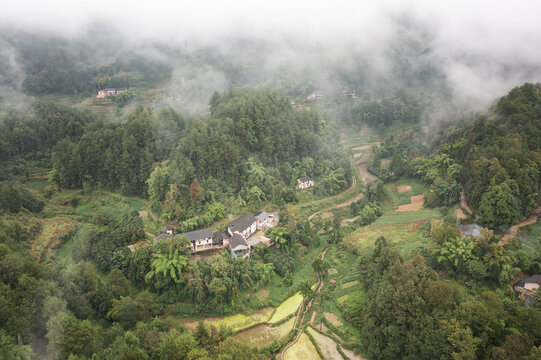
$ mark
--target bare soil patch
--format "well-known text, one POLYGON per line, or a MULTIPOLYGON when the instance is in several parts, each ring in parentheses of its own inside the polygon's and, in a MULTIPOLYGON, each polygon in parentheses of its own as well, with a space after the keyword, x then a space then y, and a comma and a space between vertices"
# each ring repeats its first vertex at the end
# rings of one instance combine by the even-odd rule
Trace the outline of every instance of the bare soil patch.
POLYGON ((29 179, 49 179, 49 173, 45 173, 47 174, 41 174, 33 175, 29 176, 29 179))
POLYGON ((335 326, 341 326, 342 324, 341 322, 336 315, 332 313, 324 312, 324 315, 327 320, 328 321, 335 326))
POLYGON ((412 222, 411 225, 412 225, 408 230, 409 233, 413 233, 419 231, 421 227, 422 224, 426 221, 427 221, 426 219, 423 219, 412 222))
POLYGON ((411 185, 404 185, 402 186, 398 186, 397 189, 398 193, 400 193, 408 191, 412 191, 412 189, 411 185))
POLYGON ((467 212, 472 213, 472 211, 467 202, 465 191, 463 188, 460 194, 460 203, 463 209, 464 208, 467 212))
POLYGON ((423 207, 424 203, 424 196, 422 195, 418 195, 414 196, 411 196, 410 199, 411 203, 406 205, 400 205, 397 210, 397 211, 401 212, 406 211, 415 211, 419 210, 423 207))
POLYGON ((338 273, 337 269, 328 269, 328 273, 332 275, 332 274, 336 274, 338 273))
POLYGON ((331 279, 330 282, 330 283, 335 284, 336 282, 336 280, 335 279, 331 279))
POLYGON ((351 223, 357 220, 361 216, 357 216, 355 217, 342 220, 341 224, 344 225, 351 223))
POLYGON ((269 295, 269 290, 267 289, 263 289, 257 293, 256 296, 259 301, 264 301, 269 295))
POLYGON ((362 124, 360 132, 361 137, 362 136, 368 136, 370 132, 370 128, 369 128, 368 124, 364 123, 366 124, 362 124))
POLYGON ((367 164, 365 163, 363 163, 358 165, 358 167, 360 175, 365 185, 370 182, 376 181, 378 178, 367 170, 367 164))
POLYGON ((456 218, 459 219, 467 219, 468 217, 464 212, 462 209, 457 209, 456 212, 456 218))
POLYGON ((366 163, 370 160, 370 154, 362 153, 356 153, 355 155, 354 153, 354 158, 356 158, 355 163, 358 165, 366 163))
POLYGON ((374 144, 369 144, 358 146, 354 148, 351 149, 354 151, 370 150, 374 145, 380 144, 378 143, 372 143, 374 144))
POLYGON ((316 317, 316 313, 317 315, 316 311, 313 311, 312 314, 310 322, 310 324, 313 324, 316 317))
POLYGON ((389 166, 391 162, 391 161, 392 160, 388 159, 382 158, 384 159, 380 159, 380 166, 389 166))
POLYGON ((351 360, 365 360, 367 359, 361 356, 356 354, 352 351, 343 347, 341 347, 342 350, 347 357, 351 360))
POLYGON ((343 132, 342 131, 340 135, 341 139, 345 139, 349 137, 343 132))
POLYGON ((139 217, 144 217, 148 216, 148 212, 146 211, 139 211, 138 214, 139 212, 139 217))

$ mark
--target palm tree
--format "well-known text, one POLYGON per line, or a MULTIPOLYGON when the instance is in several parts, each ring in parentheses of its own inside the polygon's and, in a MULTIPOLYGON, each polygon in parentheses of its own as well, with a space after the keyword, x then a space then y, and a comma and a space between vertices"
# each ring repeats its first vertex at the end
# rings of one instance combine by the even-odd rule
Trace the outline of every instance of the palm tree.
POLYGON ((180 254, 178 249, 174 250, 171 244, 167 253, 155 253, 152 255, 151 266, 151 271, 148 272, 145 277, 145 281, 148 283, 154 279, 156 288, 161 288, 166 286, 173 282, 177 284, 183 283, 185 280, 182 275, 182 271, 186 266, 188 262, 188 257, 180 254))

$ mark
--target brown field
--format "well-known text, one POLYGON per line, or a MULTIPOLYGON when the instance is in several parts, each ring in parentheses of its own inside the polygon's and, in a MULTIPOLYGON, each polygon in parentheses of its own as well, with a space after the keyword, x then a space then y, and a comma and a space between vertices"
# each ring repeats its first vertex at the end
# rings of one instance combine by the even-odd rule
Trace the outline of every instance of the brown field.
POLYGON ((398 186, 397 189, 398 193, 400 193, 408 191, 412 191, 412 189, 411 185, 404 185, 402 186, 398 186))
POLYGON ((325 359, 339 359, 343 358, 337 349, 337 344, 332 338, 325 336, 314 330, 310 327, 307 327, 307 331, 311 334, 314 339, 319 347, 325 359))
POLYGON ((391 160, 389 159, 382 158, 384 159, 380 159, 380 166, 389 166, 389 165, 391 162, 391 160))
POLYGON ((404 205, 400 205, 397 210, 397 211, 401 212, 406 211, 416 211, 422 209, 422 208, 424 204, 424 195, 418 195, 414 196, 411 196, 410 200, 411 202, 410 204, 404 205))
POLYGON ((139 217, 144 217, 148 216, 148 212, 146 211, 139 211, 138 214, 139 212, 139 217))
POLYGON ((317 314, 316 311, 313 311, 311 317, 310 324, 313 324, 317 314))
POLYGON ((268 289, 263 289, 257 293, 256 296, 259 301, 262 301, 266 300, 270 293, 268 289))
POLYGON ((328 269, 328 273, 331 274, 336 274, 338 273, 337 269, 328 269))
POLYGON ((356 354, 352 351, 345 348, 341 347, 342 350, 347 357, 351 360, 367 360, 361 356, 356 354))
POLYGON ((327 320, 328 321, 335 326, 341 326, 342 324, 342 323, 335 314, 327 312, 324 312, 323 314, 327 320))

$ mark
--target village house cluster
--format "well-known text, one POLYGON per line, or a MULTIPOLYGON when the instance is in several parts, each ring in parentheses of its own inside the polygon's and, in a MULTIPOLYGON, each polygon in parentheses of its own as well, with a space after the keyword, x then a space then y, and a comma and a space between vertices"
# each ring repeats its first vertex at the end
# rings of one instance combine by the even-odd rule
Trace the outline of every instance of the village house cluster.
POLYGON ((162 234, 157 236, 152 240, 154 245, 169 238, 180 236, 186 236, 191 243, 190 248, 191 252, 194 253, 215 249, 229 249, 234 257, 241 257, 245 258, 249 256, 254 246, 265 246, 260 238, 251 236, 259 230, 263 230, 277 225, 278 221, 277 217, 264 211, 261 211, 253 215, 244 215, 231 222, 227 227, 227 232, 220 232, 214 233, 210 228, 192 231, 179 234, 174 234, 172 227, 166 226, 162 227, 162 234))
POLYGON ((96 94, 96 98, 100 99, 104 99, 104 98, 116 96, 127 91, 127 88, 107 88, 105 89, 99 90, 97 96, 96 94))
MULTIPOLYGON (((240 257, 245 258, 250 256, 252 249, 256 246, 270 246, 270 242, 267 238, 252 236, 257 232, 277 225, 279 221, 277 216, 264 211, 260 211, 253 215, 243 215, 231 222, 227 227, 227 231, 214 233, 210 228, 203 229, 177 234, 174 233, 174 229, 169 226, 163 226, 159 235, 153 238, 154 245, 162 241, 179 236, 185 236, 190 242, 190 249, 192 253, 196 253, 204 251, 222 249, 228 249, 234 257, 240 257)), ((296 189, 306 189, 314 186, 314 181, 308 176, 303 176, 297 179, 296 189)), ((128 246, 131 251, 135 251, 136 248, 143 245, 139 243, 128 246)))

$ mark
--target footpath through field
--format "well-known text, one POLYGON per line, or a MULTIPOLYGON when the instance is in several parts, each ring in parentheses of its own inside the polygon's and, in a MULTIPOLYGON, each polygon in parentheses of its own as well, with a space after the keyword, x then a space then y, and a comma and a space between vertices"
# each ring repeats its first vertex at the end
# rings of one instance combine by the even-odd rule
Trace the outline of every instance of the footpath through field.
MULTIPOLYGON (((304 329, 303 327, 298 327, 303 323, 305 316, 312 305, 313 299, 311 299, 306 305, 302 304, 298 311, 296 319, 294 325, 294 330, 298 331, 297 335, 292 342, 286 345, 280 354, 280 359, 283 360, 285 352, 294 345, 296 344, 303 333, 304 329)), ((318 284, 316 288, 315 293, 320 293, 324 283, 323 277, 319 276, 318 284)), ((325 256, 327 249, 325 249, 320 256, 323 261, 325 256)))
MULTIPOLYGON (((363 192, 370 183, 379 179, 367 170, 368 161, 370 157, 369 154, 363 154, 355 161, 363 187, 363 192)), ((349 206, 353 203, 358 201, 365 195, 361 192, 354 197, 344 202, 320 210, 310 215, 307 220, 310 220, 316 216, 329 212, 333 210, 349 206)), ((375 141, 364 142, 363 140, 361 146, 357 143, 354 142, 347 145, 352 151, 355 151, 371 149, 373 145, 377 145, 381 142, 373 140, 375 141)), ((358 185, 355 175, 352 180, 352 184, 345 192, 326 199, 326 200, 335 198, 343 195, 349 192, 358 185)), ((370 130, 368 127, 363 125, 361 132, 362 137, 367 136, 370 130)), ((348 218, 343 221, 348 222, 348 218)), ((356 221, 354 219, 350 221, 356 221)))
POLYGON ((518 224, 513 226, 508 229, 506 233, 502 236, 500 243, 505 244, 510 239, 515 237, 518 231, 521 227, 536 223, 538 220, 539 216, 541 213, 541 206, 540 204, 530 215, 530 216, 518 224))

